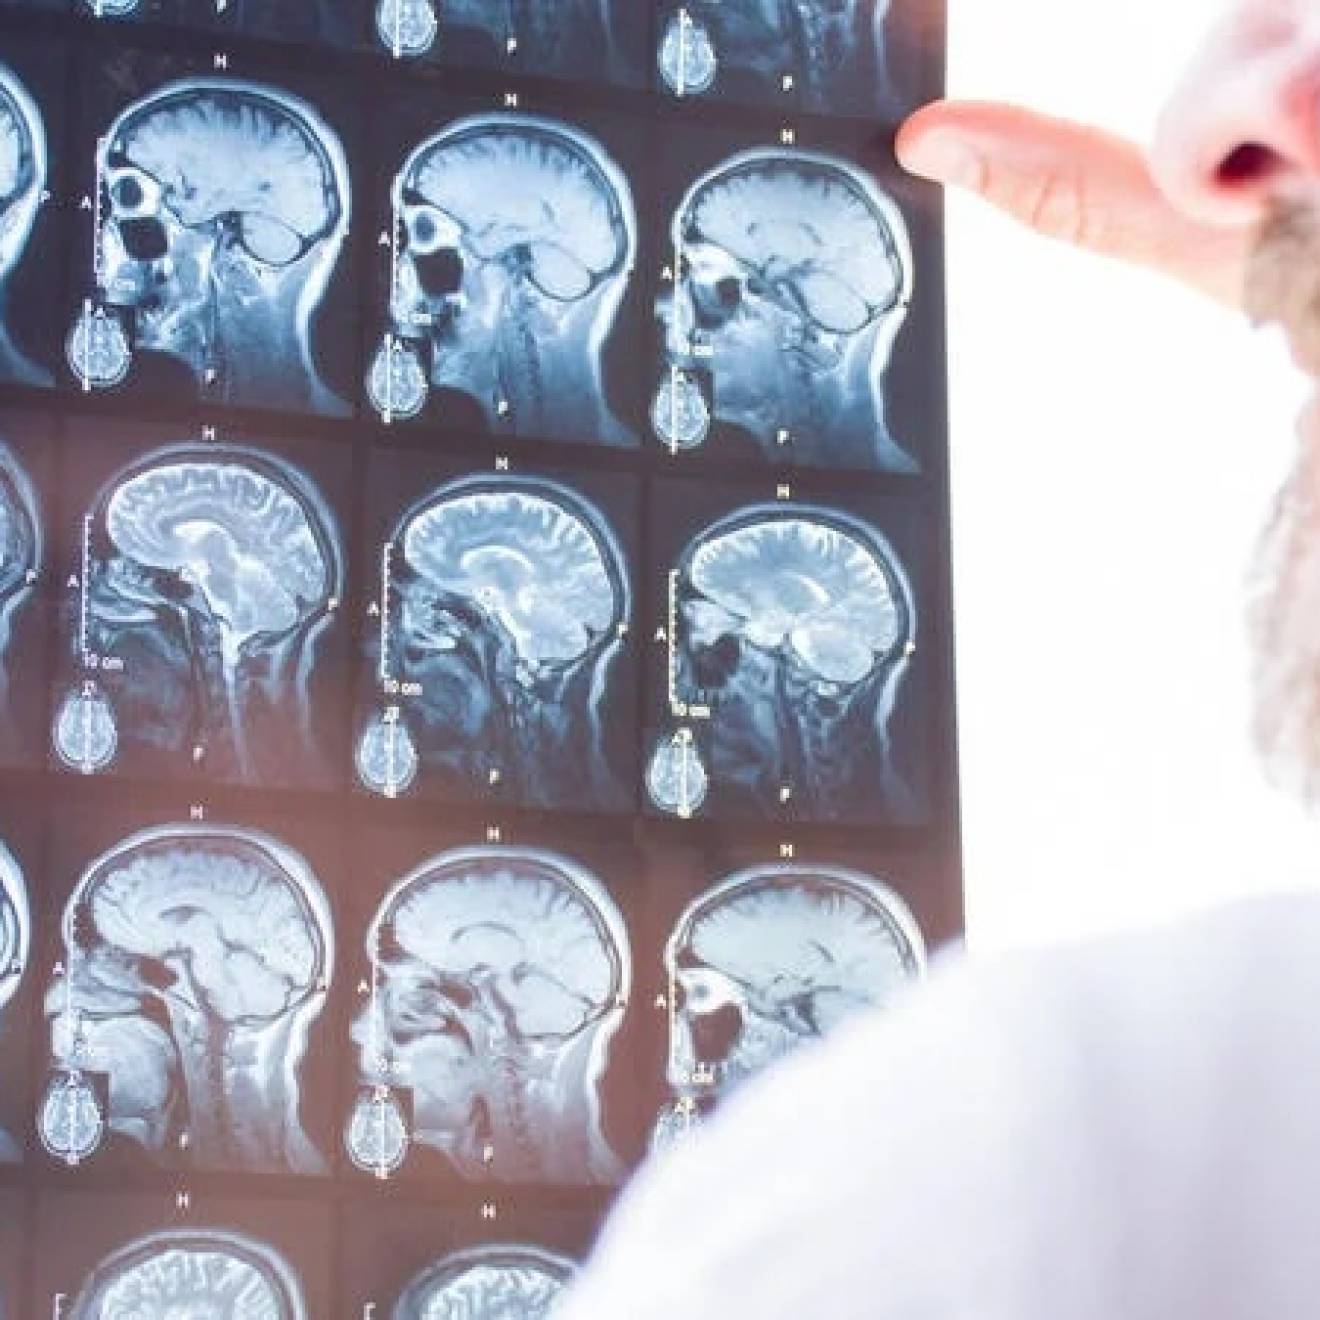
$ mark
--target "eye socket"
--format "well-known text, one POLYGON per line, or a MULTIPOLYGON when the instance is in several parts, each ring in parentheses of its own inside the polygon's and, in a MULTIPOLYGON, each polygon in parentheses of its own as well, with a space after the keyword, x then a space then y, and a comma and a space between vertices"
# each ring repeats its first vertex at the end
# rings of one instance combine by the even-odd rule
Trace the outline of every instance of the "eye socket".
POLYGON ((407 250, 415 256, 429 256, 443 249, 458 247, 460 233, 454 221, 440 208, 426 204, 418 204, 407 208, 403 223, 407 250))
POLYGON ((827 271, 812 271, 797 276, 789 285, 806 314, 822 328, 829 332, 841 334, 854 334, 866 327, 881 309, 873 308, 841 279, 827 271))
POLYGON ((310 246, 310 241, 277 217, 256 213, 238 213, 235 218, 237 234, 242 245, 255 260, 272 267, 284 267, 299 259, 310 246))
POLYGON ((113 213, 117 219, 135 219, 156 214, 161 208, 162 192, 159 182, 143 171, 127 167, 108 171, 106 186, 113 213))
POLYGON ((528 245, 529 276, 534 285, 547 296, 557 301, 570 302, 580 300, 590 292, 595 282, 592 272, 572 254, 555 243, 540 241, 528 245))

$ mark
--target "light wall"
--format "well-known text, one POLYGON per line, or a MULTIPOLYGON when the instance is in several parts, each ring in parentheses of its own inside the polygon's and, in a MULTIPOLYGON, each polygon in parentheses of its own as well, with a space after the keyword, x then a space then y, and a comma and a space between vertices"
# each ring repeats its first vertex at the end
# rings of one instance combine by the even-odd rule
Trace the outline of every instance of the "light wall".
MULTIPOLYGON (((1320 842, 1315 827, 1262 783, 1248 746, 1246 668, 1241 626, 1243 572, 1254 536, 1292 446, 1292 418, 1303 394, 1279 344, 1189 294, 1022 234, 968 199, 952 199, 949 212, 955 567, 970 941, 982 949, 1157 921, 1229 896, 1320 882, 1320 842)), ((951 0, 951 92, 1011 100, 1147 138, 1159 106, 1213 7, 1200 0, 951 0)))

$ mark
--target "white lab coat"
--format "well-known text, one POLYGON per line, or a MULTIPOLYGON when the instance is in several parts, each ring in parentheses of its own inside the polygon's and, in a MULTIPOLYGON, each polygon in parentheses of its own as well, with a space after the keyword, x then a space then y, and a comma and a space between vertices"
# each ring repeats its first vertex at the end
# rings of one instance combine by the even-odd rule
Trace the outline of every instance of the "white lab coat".
POLYGON ((700 1136, 641 1173, 605 1231, 594 1259, 557 1320, 1228 1320, 1316 1320, 1320 1315, 1320 897, 1297 896, 1238 905, 1173 929, 989 961, 939 964, 930 982, 892 1009, 789 1061, 734 1099, 700 1136))

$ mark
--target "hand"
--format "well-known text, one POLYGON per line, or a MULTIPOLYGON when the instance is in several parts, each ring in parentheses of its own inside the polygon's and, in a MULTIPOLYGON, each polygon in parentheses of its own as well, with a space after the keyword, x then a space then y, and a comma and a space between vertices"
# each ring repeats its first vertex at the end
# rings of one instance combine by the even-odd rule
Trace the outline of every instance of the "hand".
POLYGON ((1158 271, 1238 310, 1242 305, 1247 266, 1256 231, 1254 225, 1213 226, 1195 220, 1174 207, 1156 185, 1146 155, 1134 144, 1099 130, 1000 104, 944 101, 920 109, 901 127, 896 144, 900 163, 911 172, 938 183, 964 187, 1037 232, 1086 250, 1158 271))

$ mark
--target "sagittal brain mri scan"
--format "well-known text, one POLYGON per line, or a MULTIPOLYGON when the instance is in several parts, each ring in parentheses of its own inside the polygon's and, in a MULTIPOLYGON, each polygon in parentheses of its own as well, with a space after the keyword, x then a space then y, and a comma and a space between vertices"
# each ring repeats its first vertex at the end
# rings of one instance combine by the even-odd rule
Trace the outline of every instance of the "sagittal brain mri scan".
POLYGON ((585 1185, 615 1183, 623 1173, 602 1126, 600 1087, 631 985, 631 952, 622 916, 600 881, 580 865, 553 852, 493 845, 447 851, 402 878, 386 896, 369 927, 364 947, 370 967, 370 991, 351 1030, 359 1058, 359 1094, 344 1129, 345 1148, 356 1166, 379 1177, 391 1176, 419 1146, 441 1155, 464 1180, 585 1185))
POLYGON ((651 750, 645 776, 647 793, 656 809, 681 817, 711 812, 826 821, 872 817, 908 798, 908 790, 893 766, 888 729, 903 677, 915 648, 915 617, 909 580, 892 549, 874 528, 838 511, 787 503, 744 508, 709 526, 687 545, 669 579, 676 634, 670 641, 667 681, 668 721, 651 750), (699 726, 689 718, 693 707, 708 709, 711 717, 699 726))
POLYGON ((903 900, 875 877, 847 868, 786 863, 755 866, 728 876, 688 905, 679 918, 663 951, 671 1011, 666 1076, 671 1098, 652 1135, 656 1150, 676 1143, 702 1122, 704 1115, 733 1089, 806 1043, 819 1039, 857 1012, 882 1004, 924 969, 925 949, 920 931, 903 900))
POLYGON ((664 358, 649 412, 655 438, 674 454, 706 446, 717 426, 741 437, 767 461, 813 466, 915 472, 915 460, 890 433, 885 420, 885 378, 893 344, 907 314, 913 286, 912 257, 905 223, 897 207, 865 173, 843 159, 791 149, 760 149, 738 154, 699 179, 686 193, 672 220, 675 279, 657 301, 657 316, 664 358))
MULTIPOLYGON (((5 845, 0 842, 0 1029, 4 1026, 5 1013, 15 996, 28 964, 31 938, 31 914, 23 875, 16 859, 5 845)), ((7 1132, 0 1123, 0 1164, 20 1158, 18 1134, 7 1132)))
POLYGON ((405 515, 381 555, 380 626, 368 640, 377 662, 377 702, 359 733, 356 752, 357 777, 367 789, 391 797, 405 792, 426 775, 460 796, 502 795, 529 806, 620 805, 627 792, 607 754, 610 672, 623 647, 632 604, 623 554, 603 518, 583 499, 555 482, 517 477, 463 478, 442 486, 405 515))
POLYGON ((310 776, 318 755, 308 685, 319 644, 337 617, 344 570, 334 515, 306 478, 283 460, 237 446, 213 443, 162 449, 117 474, 102 488, 81 525, 80 564, 65 616, 75 677, 56 702, 51 741, 61 764, 85 774, 106 771, 146 755, 158 768, 191 767, 213 778, 250 783, 287 782, 310 776))
POLYGON ((576 1271, 573 1262, 540 1248, 524 1244, 493 1244, 453 1253, 425 1269, 407 1285, 394 1307, 391 1320, 547 1320, 576 1271))
POLYGON ((30 385, 51 385, 51 372, 31 361, 15 341, 7 313, 7 288, 11 275, 23 256, 37 218, 47 184, 48 162, 45 128, 38 107, 16 74, 8 67, 0 63, 0 382, 30 385))
POLYGON ((632 81, 638 71, 631 69, 625 52, 627 36, 610 0, 374 0, 375 37, 380 46, 399 59, 444 58, 515 68, 555 77, 632 81))
POLYGON ((250 1320, 308 1320, 299 1282, 292 1268, 270 1247, 247 1237, 220 1229, 152 1233, 122 1248, 94 1268, 67 1313, 72 1320, 250 1320))
POLYGON ((30 597, 41 564, 42 544, 34 491, 25 472, 9 449, 0 440, 0 698, 6 694, 8 670, 5 661, 17 614, 30 597))
POLYGON ((841 112, 873 113, 894 107, 895 97, 889 83, 885 31, 890 0, 686 0, 668 6, 662 16, 657 37, 656 63, 661 85, 670 94, 681 97, 711 95, 738 101, 767 102, 817 113, 841 112))
MULTIPOLYGON (((564 123, 530 116, 495 113, 463 119, 422 142, 405 160, 392 187, 393 234, 388 326, 369 367, 366 385, 370 401, 386 421, 416 418, 436 390, 462 395, 478 407, 489 432, 620 445, 633 439, 610 408, 602 368, 602 353, 632 273, 636 248, 636 221, 629 183, 598 142, 564 123)), ((443 394, 433 404, 442 415, 443 394)))
POLYGON ((326 1164, 302 1126, 299 1074, 310 1030, 323 1009, 330 981, 334 949, 328 902, 303 857, 268 836, 239 828, 188 824, 148 829, 120 842, 86 867, 63 911, 60 962, 47 987, 45 1010, 51 1068, 38 1107, 36 1130, 49 1156, 72 1166, 93 1159, 114 1138, 160 1164, 180 1155, 200 1167, 230 1171, 319 1173, 326 1164))
POLYGON ((68 364, 86 389, 110 389, 128 380, 138 354, 162 354, 187 370, 201 398, 220 403, 332 414, 349 412, 319 377, 312 326, 350 224, 350 187, 345 155, 337 136, 310 105, 284 91, 244 81, 198 78, 173 83, 123 109, 99 141, 93 265, 94 292, 83 304, 67 339, 68 364))

